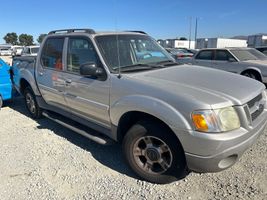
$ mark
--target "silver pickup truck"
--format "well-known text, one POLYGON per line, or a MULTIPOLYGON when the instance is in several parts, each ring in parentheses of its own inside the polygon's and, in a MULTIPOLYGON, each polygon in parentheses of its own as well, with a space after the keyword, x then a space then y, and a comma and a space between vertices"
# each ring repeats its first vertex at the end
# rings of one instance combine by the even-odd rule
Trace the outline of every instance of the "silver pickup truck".
POLYGON ((101 144, 106 144, 110 140, 122 143, 124 155, 128 164, 138 176, 151 182, 166 183, 180 179, 187 171, 206 172, 217 172, 232 166, 263 132, 267 122, 267 111, 265 87, 262 83, 249 78, 223 71, 191 65, 177 65, 171 56, 153 39, 143 32, 134 31, 122 32, 96 32, 91 29, 71 29, 50 32, 44 40, 36 58, 15 57, 13 61, 14 84, 18 91, 25 96, 25 102, 28 110, 33 118, 38 118, 43 115, 101 144))

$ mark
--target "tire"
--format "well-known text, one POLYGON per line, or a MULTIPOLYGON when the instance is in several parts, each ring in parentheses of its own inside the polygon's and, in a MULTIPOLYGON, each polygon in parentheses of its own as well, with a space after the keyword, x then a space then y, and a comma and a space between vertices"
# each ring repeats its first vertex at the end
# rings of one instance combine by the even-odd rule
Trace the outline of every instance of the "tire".
POLYGON ((32 118, 36 119, 41 118, 42 114, 42 110, 39 106, 36 100, 36 98, 31 88, 29 87, 27 87, 24 91, 24 98, 26 107, 32 118))
POLYGON ((123 141, 123 152, 126 160, 129 165, 136 174, 143 179, 153 183, 157 183, 162 184, 168 183, 179 180, 185 176, 186 168, 186 163, 184 153, 180 143, 178 139, 167 129, 163 126, 155 122, 151 121, 140 121, 129 129, 123 141))
POLYGON ((244 72, 242 75, 246 76, 255 80, 261 81, 259 77, 259 75, 254 72, 244 72))

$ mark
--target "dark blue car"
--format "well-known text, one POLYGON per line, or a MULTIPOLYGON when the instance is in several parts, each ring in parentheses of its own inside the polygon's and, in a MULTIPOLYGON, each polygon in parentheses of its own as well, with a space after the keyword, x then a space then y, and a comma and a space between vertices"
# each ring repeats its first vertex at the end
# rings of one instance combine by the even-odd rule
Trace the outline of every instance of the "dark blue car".
POLYGON ((8 100, 12 98, 12 86, 10 74, 10 66, 7 64, 0 58, 0 108, 2 107, 3 101, 8 100))

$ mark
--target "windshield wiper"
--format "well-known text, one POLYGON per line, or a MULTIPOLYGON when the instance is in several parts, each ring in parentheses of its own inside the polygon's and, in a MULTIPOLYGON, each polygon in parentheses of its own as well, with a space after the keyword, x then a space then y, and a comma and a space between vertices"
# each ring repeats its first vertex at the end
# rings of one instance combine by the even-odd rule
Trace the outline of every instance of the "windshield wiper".
MULTIPOLYGON (((121 73, 122 72, 131 72, 135 71, 148 70, 158 68, 164 68, 164 66, 152 64, 145 64, 140 63, 131 65, 123 66, 120 68, 121 73)), ((118 70, 118 68, 115 69, 118 70)))
POLYGON ((178 65, 180 64, 172 60, 165 60, 157 62, 154 64, 166 66, 171 66, 178 65))

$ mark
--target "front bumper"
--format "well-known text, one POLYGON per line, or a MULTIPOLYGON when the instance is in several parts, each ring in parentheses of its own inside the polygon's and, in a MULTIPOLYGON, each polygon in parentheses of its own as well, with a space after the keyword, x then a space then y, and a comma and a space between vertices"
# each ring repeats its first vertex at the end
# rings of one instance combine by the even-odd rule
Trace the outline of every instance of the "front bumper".
POLYGON ((194 131, 182 135, 180 140, 184 149, 188 168, 193 171, 200 172, 218 172, 230 167, 235 164, 246 150, 254 144, 257 139, 264 131, 267 124, 267 111, 265 110, 261 116, 255 122, 256 125, 249 129, 241 128, 237 130, 226 133, 212 134, 201 133, 194 131))

